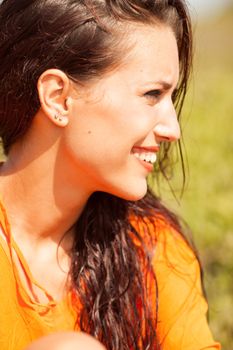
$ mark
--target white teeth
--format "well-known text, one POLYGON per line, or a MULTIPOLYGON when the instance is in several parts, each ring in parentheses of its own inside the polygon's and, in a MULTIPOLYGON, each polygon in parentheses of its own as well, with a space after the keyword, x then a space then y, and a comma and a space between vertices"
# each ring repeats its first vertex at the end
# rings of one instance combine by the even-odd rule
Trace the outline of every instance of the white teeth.
POLYGON ((147 162, 151 162, 151 155, 149 155, 147 154, 145 159, 146 159, 147 162))
POLYGON ((140 160, 148 162, 153 164, 154 163, 156 162, 157 158, 156 154, 151 152, 144 152, 140 153, 136 152, 134 154, 136 158, 140 159, 140 160))

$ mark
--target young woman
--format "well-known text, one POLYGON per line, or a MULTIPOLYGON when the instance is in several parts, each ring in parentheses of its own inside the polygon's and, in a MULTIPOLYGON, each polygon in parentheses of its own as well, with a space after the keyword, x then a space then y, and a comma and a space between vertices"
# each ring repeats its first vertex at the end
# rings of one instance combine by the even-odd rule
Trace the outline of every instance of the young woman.
POLYGON ((108 350, 151 349, 180 350, 219 349, 220 345, 213 340, 206 321, 207 305, 202 293, 199 262, 184 236, 178 220, 157 198, 148 191, 146 179, 157 160, 156 171, 163 170, 169 159, 170 143, 179 139, 180 131, 176 111, 180 111, 186 91, 191 62, 192 44, 189 17, 183 0, 4 0, 0 6, 0 132, 7 160, 1 164, 0 254, 1 264, 0 294, 1 304, 0 327, 0 348, 4 350, 41 349, 103 349, 102 343, 108 350))

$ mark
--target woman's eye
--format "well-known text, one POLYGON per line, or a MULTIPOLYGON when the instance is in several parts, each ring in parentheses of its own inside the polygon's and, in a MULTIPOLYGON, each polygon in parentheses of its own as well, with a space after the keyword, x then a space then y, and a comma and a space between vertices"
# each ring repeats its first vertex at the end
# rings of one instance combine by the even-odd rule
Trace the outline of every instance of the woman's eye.
POLYGON ((146 92, 144 96, 147 98, 152 99, 157 99, 162 95, 162 91, 158 89, 154 90, 151 90, 147 92, 146 92))

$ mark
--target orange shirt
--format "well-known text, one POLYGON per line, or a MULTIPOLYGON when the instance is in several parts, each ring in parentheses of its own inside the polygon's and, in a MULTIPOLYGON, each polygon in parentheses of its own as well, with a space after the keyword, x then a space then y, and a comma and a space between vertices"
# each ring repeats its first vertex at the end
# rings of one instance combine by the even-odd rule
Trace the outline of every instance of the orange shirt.
MULTIPOLYGON (((202 293, 199 264, 194 254, 180 235, 173 229, 166 224, 163 220, 159 220, 158 224, 159 228, 155 238, 156 242, 152 261, 158 284, 159 305, 158 314, 158 323, 157 330, 163 350, 207 350, 221 349, 221 345, 214 341, 207 322, 206 315, 208 307, 202 293)), ((142 223, 136 225, 139 232, 145 232, 145 225, 142 223)), ((151 228, 150 233, 154 230, 154 226, 150 224, 151 228)))
MULTIPOLYGON (((158 281, 159 295, 158 334, 161 341, 163 350, 179 350, 220 349, 220 345, 213 340, 206 321, 207 305, 202 295, 200 281, 200 273, 198 264, 193 254, 186 244, 178 234, 165 226, 157 233, 153 264, 158 281)), ((0 224, 6 239, 0 236, 0 266, 1 270, 0 285, 1 310, 0 315, 0 350, 22 350, 33 340, 43 335, 62 330, 74 330, 77 316, 72 306, 70 294, 62 302, 56 303, 51 295, 44 290, 48 298, 48 304, 43 305, 34 301, 28 294, 21 281, 12 255, 14 250, 28 278, 32 283, 36 284, 25 260, 11 235, 10 228, 4 208, 0 203, 0 224)), ((146 229, 135 223, 140 231, 146 229)))

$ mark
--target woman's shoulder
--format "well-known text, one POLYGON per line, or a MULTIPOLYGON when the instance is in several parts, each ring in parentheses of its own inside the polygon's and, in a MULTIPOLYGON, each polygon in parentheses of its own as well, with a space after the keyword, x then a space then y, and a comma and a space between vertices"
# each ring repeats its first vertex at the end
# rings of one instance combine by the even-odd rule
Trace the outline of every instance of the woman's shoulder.
POLYGON ((206 319, 206 314, 208 307, 207 303, 203 295, 201 279, 201 271, 199 262, 195 252, 183 234, 168 220, 162 215, 157 215, 150 217, 132 217, 131 224, 138 233, 139 237, 137 244, 144 243, 151 254, 151 263, 156 276, 158 299, 158 333, 163 349, 179 349, 184 348, 188 350, 194 349, 220 349, 220 344, 214 341, 208 326, 206 319))
POLYGON ((164 215, 160 214, 156 214, 149 217, 142 217, 134 216, 130 217, 130 222, 133 228, 138 234, 138 239, 135 240, 138 245, 143 242, 147 249, 152 252, 154 258, 158 263, 166 260, 167 264, 174 266, 185 263, 186 264, 191 264, 197 260, 196 256, 191 246, 188 242, 188 240, 178 227, 178 226, 172 223, 172 221, 167 219, 164 215))
POLYGON ((185 300, 193 289, 202 296, 201 270, 199 261, 196 253, 183 234, 162 215, 158 215, 154 217, 140 218, 134 218, 132 225, 138 233, 140 238, 146 252, 150 257, 151 264, 156 276, 158 287, 160 294, 160 301, 165 294, 165 305, 168 300, 174 299, 174 305, 179 303, 178 295, 182 295, 184 300, 185 300))

